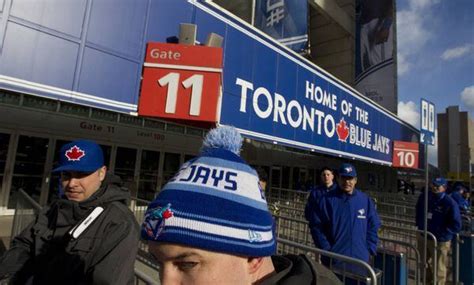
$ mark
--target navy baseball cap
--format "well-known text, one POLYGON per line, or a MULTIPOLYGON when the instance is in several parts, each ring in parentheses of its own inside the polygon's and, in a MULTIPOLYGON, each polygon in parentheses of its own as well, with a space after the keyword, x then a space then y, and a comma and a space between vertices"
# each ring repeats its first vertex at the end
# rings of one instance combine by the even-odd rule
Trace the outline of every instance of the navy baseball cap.
POLYGON ((351 164, 347 163, 344 163, 340 166, 339 170, 339 174, 340 176, 351 177, 357 177, 357 175, 355 167, 351 164))
POLYGON ((447 182, 445 178, 439 177, 434 179, 433 178, 432 183, 433 185, 438 187, 439 186, 446 186, 447 184, 447 182))
POLYGON ((52 171, 55 172, 66 171, 87 172, 94 172, 98 169, 104 166, 103 152, 100 146, 96 143, 92 141, 86 140, 76 140, 62 146, 60 153, 59 162, 59 166, 52 171))

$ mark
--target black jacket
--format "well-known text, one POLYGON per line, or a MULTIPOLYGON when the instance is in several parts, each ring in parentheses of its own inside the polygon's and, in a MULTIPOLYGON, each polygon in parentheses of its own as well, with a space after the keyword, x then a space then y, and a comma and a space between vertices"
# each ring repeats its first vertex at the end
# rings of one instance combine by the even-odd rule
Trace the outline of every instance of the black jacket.
POLYGON ((276 273, 262 281, 260 285, 272 285, 276 284, 281 285, 314 285, 312 284, 321 285, 342 285, 342 282, 338 279, 334 273, 324 266, 322 264, 316 263, 306 256, 304 255, 285 255, 283 256, 272 256, 272 260, 276 273))
POLYGON ((0 260, 0 279, 11 276, 11 283, 16 284, 128 284, 133 282, 135 258, 138 246, 139 234, 139 227, 134 216, 127 206, 130 196, 127 190, 119 186, 120 181, 118 177, 108 174, 101 188, 88 199, 79 203, 63 199, 53 202, 51 206, 44 208, 38 215, 35 221, 13 240, 10 248, 0 260), (102 213, 77 239, 72 238, 68 233, 70 229, 81 222, 97 205, 105 209, 102 213))

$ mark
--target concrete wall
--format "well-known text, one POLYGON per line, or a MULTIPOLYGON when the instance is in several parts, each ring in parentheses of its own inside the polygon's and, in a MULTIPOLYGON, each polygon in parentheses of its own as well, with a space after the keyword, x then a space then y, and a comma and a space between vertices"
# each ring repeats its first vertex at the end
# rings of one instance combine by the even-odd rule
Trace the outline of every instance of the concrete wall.
MULTIPOLYGON (((315 9, 310 6, 310 29, 309 27, 311 50, 311 57, 312 61, 346 83, 352 86, 354 84, 355 70, 355 38, 333 20, 323 13, 315 9)), ((355 0, 337 0, 336 2, 350 20, 355 23, 355 0)))

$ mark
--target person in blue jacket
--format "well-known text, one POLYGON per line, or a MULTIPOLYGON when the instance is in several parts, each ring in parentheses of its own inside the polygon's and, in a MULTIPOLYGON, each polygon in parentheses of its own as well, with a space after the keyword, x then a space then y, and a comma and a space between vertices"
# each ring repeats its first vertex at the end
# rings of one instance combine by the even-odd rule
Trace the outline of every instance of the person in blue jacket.
POLYGON ((321 185, 318 186, 311 190, 305 209, 305 217, 309 224, 309 227, 315 246, 319 248, 321 244, 317 243, 317 235, 316 222, 316 210, 318 207, 321 197, 330 191, 336 189, 337 185, 334 181, 334 172, 331 168, 327 167, 323 167, 320 174, 321 180, 321 185))
POLYGON ((453 200, 457 203, 462 214, 464 212, 469 212, 469 202, 464 196, 465 192, 469 191, 462 185, 460 185, 453 189, 453 190, 451 194, 450 195, 453 200))
MULTIPOLYGON (((315 238, 322 249, 362 260, 369 263, 370 256, 376 254, 378 239, 377 232, 381 224, 372 199, 364 193, 355 188, 357 181, 357 175, 355 167, 348 163, 343 163, 339 170, 339 187, 334 190, 329 192, 321 198, 315 221, 315 238)), ((325 264, 327 260, 322 259, 325 264)))
MULTIPOLYGON (((428 270, 426 284, 432 283, 433 271, 433 262, 437 262, 437 284, 445 284, 446 280, 448 259, 448 252, 451 245, 451 241, 461 229, 461 217, 459 207, 453 199, 446 194, 447 184, 446 179, 440 177, 433 180, 431 190, 428 194, 427 229, 430 232, 436 237, 438 245, 437 250, 437 260, 433 261, 432 254, 434 250, 434 242, 428 238, 427 243, 427 254, 428 270)), ((424 230, 424 225, 425 212, 424 207, 424 193, 422 193, 417 201, 416 210, 416 224, 419 230, 424 230)), ((423 235, 418 235, 418 245, 420 249, 420 253, 423 252, 424 244, 424 239, 423 235)))

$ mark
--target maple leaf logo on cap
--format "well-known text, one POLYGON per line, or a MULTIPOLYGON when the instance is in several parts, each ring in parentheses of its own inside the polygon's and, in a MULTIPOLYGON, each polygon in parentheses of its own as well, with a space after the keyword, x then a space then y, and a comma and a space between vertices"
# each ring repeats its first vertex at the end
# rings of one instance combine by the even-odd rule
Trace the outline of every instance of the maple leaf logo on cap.
POLYGON ((78 146, 75 145, 65 152, 65 156, 67 157, 68 161, 78 161, 83 157, 85 156, 85 151, 80 149, 78 146))
POLYGON ((336 125, 336 131, 338 136, 338 140, 344 142, 346 142, 349 135, 349 128, 348 128, 344 119, 345 118, 341 118, 340 122, 336 125))

